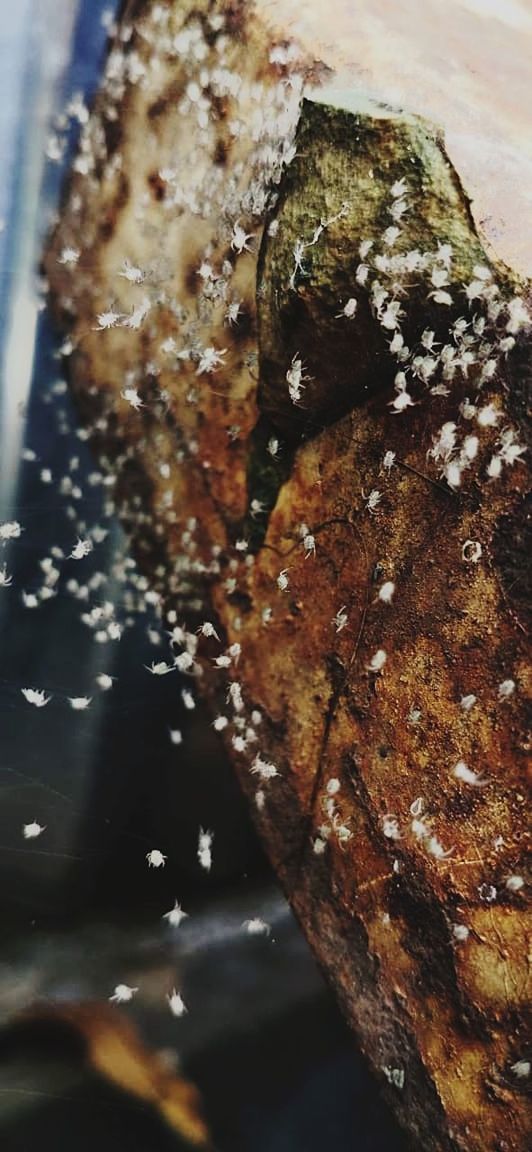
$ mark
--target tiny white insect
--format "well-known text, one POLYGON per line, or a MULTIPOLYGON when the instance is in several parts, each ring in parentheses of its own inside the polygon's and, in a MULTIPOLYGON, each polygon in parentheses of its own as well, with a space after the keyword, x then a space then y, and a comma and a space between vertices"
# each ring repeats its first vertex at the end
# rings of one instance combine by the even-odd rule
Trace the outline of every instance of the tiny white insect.
POLYGON ((387 659, 387 655, 384 649, 378 649, 373 655, 367 668, 371 672, 377 673, 381 671, 385 664, 387 659))
POLYGON ((367 497, 364 496, 366 503, 366 509, 372 514, 375 512, 382 498, 382 495, 380 491, 376 489, 372 489, 367 497))
POLYGON ((348 615, 345 610, 347 605, 342 605, 338 610, 336 614, 332 619, 331 623, 335 626, 336 633, 341 632, 346 626, 348 622, 348 615))
POLYGON ((305 383, 311 379, 305 371, 305 367, 297 352, 295 353, 290 366, 286 373, 286 379, 290 398, 294 404, 298 404, 300 400, 305 387, 305 383))
POLYGON ((211 374, 217 371, 219 367, 223 365, 224 358, 227 352, 227 348, 221 349, 216 349, 213 345, 202 350, 197 368, 196 375, 207 374, 211 374))
POLYGON ((135 266, 127 259, 125 259, 120 272, 119 271, 119 276, 134 284, 140 284, 144 279, 144 273, 139 267, 135 266))
POLYGON ((58 257, 57 262, 63 265, 72 265, 77 263, 80 256, 80 252, 77 248, 70 246, 65 246, 58 257))
POLYGON ((93 549, 93 541, 89 538, 85 539, 78 537, 77 541, 68 557, 78 560, 87 556, 93 549))
POLYGON ((307 533, 303 539, 303 543, 305 558, 309 557, 316 554, 316 546, 315 537, 311 533, 307 533))
POLYGON ((46 826, 42 826, 36 821, 34 821, 23 825, 23 835, 25 839, 33 839, 39 837, 45 830, 46 826))
POLYGON ((92 698, 84 696, 71 698, 67 696, 67 698, 70 705, 73 710, 78 711, 86 710, 91 704, 92 698))
POLYGON ((47 696, 43 690, 28 688, 23 688, 21 691, 28 703, 40 708, 49 703, 53 696, 47 696))
POLYGON ((271 927, 269 924, 259 917, 255 917, 244 921, 242 927, 251 935, 265 935, 269 936, 271 933, 271 927))
POLYGON ((389 1083, 401 1090, 403 1089, 405 1080, 405 1074, 404 1069, 384 1065, 382 1069, 389 1083))
POLYGON ((179 729, 169 729, 170 742, 175 746, 181 745, 183 740, 182 733, 179 729))
POLYGON ((268 442, 267 446, 267 450, 270 455, 275 459, 279 456, 280 450, 280 444, 278 439, 274 437, 271 437, 268 442))
POLYGON ((414 402, 409 394, 406 390, 401 390, 392 401, 389 402, 389 406, 393 408, 395 413, 403 412, 408 406, 414 406, 414 402))
POLYGON ((395 583, 392 581, 386 581, 381 587, 378 594, 378 599, 387 604, 391 604, 395 591, 395 583))
POLYGON ((172 1015, 178 1018, 182 1017, 188 1010, 184 1002, 180 993, 174 988, 171 993, 172 994, 167 995, 167 1001, 172 1015))
POLYGON ((223 715, 218 715, 213 722, 213 727, 215 731, 220 732, 224 730, 228 726, 229 722, 227 717, 223 715))
POLYGON ((261 779, 268 780, 276 777, 280 775, 277 768, 273 763, 263 760, 259 754, 257 754, 254 759, 250 767, 251 774, 259 775, 261 779))
POLYGON ((102 673, 96 676, 96 681, 100 688, 104 691, 111 689, 113 684, 113 677, 106 673, 102 673))
POLYGON ((224 319, 231 325, 238 323, 238 320, 241 313, 240 302, 238 301, 233 301, 228 306, 224 315, 224 319))
POLYGON ((506 888, 511 892, 516 892, 521 890, 524 886, 525 882, 523 877, 519 875, 511 875, 506 879, 505 884, 506 888))
POLYGON ((247 234, 238 221, 233 226, 231 237, 231 247, 237 254, 241 254, 244 251, 248 252, 251 251, 248 241, 252 240, 254 237, 254 233, 247 234))
POLYGON ((443 846, 439 840, 435 835, 431 835, 426 840, 426 847, 429 853, 430 853, 437 859, 445 859, 451 856, 454 851, 454 847, 444 850, 443 846))
POLYGON ((478 698, 473 694, 467 694, 462 697, 460 701, 460 705, 463 711, 468 712, 473 708, 478 698))
POLYGON ((220 638, 213 625, 210 621, 204 621, 197 630, 197 633, 202 635, 207 638, 215 638, 218 642, 220 638))
POLYGON ((140 410, 144 405, 142 400, 136 387, 132 386, 128 386, 121 390, 120 395, 122 399, 123 399, 136 411, 140 410))
POLYGON ((337 794, 340 790, 341 786, 339 778, 333 777, 328 782, 326 788, 327 793, 329 796, 333 796, 337 794))
POLYGON ((352 297, 347 300, 347 301, 342 310, 337 314, 335 318, 339 318, 344 317, 348 319, 352 319, 355 316, 357 308, 357 302, 356 298, 352 297))
POLYGON ((509 699, 513 694, 517 685, 513 679, 506 679, 498 685, 498 699, 501 700, 509 699))
POLYGON ((153 849, 146 854, 146 858, 149 867, 158 868, 164 867, 167 859, 167 856, 161 853, 161 851, 157 849, 153 849))
POLYGON ((210 871, 212 864, 212 852, 213 834, 210 830, 205 831, 200 826, 198 841, 197 857, 201 867, 206 871, 210 871))
POLYGON ((179 927, 183 920, 189 916, 181 907, 181 906, 177 900, 175 901, 174 907, 164 914, 163 915, 162 919, 166 920, 173 927, 179 927))
POLYGON ((502 412, 492 403, 490 403, 478 410, 476 418, 479 425, 484 428, 492 427, 496 426, 502 416, 502 412))
POLYGON ((524 1059, 516 1061, 511 1067, 511 1070, 518 1079, 522 1079, 526 1078, 530 1075, 531 1067, 531 1062, 524 1059))
POLYGON ((382 466, 386 471, 390 471, 394 465, 396 457, 396 453, 390 450, 385 452, 383 457, 382 466))
POLYGON ((279 572, 276 583, 280 591, 286 591, 289 586, 288 573, 288 569, 284 569, 279 572))
POLYGON ((123 320, 123 326, 135 331, 139 330, 143 322, 151 308, 151 303, 148 297, 146 295, 136 308, 132 312, 132 313, 123 320))
POLYGON ((465 925, 457 923, 453 925, 452 932, 455 939, 461 942, 465 941, 469 935, 469 928, 465 925))
POLYGON ((110 1001, 116 1003, 123 1003, 131 1001, 135 993, 138 992, 138 987, 131 987, 124 983, 121 983, 116 986, 113 993, 109 998, 110 1001))
POLYGON ((145 669, 154 675, 160 676, 168 674, 174 670, 174 666, 169 664, 165 661, 158 661, 160 662, 153 661, 151 665, 149 666, 144 665, 145 669))
POLYGON ((384 836, 393 840, 400 840, 401 835, 397 819, 395 816, 388 815, 382 818, 382 828, 384 836))
POLYGON ((112 308, 97 315, 97 324, 95 330, 107 330, 115 327, 119 323, 122 318, 120 313, 119 313, 112 308))
POLYGON ((0 523, 0 541, 4 541, 19 538, 23 530, 21 524, 17 521, 7 521, 0 523))
POLYGON ((470 785, 480 787, 484 786, 487 782, 486 780, 471 769, 468 766, 463 760, 459 760, 455 765, 452 771, 455 778, 470 785))

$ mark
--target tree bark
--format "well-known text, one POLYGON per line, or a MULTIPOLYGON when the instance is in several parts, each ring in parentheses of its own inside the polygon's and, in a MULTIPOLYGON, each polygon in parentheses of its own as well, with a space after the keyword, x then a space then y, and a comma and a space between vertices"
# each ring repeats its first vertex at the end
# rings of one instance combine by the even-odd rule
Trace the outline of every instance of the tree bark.
POLYGON ((525 1149, 527 1067, 525 1040, 527 957, 524 897, 526 708, 526 392, 531 373, 525 284, 482 248, 464 190, 436 129, 419 118, 361 102, 331 86, 326 68, 271 32, 266 19, 238 3, 130 4, 114 47, 46 258, 53 309, 67 336, 68 375, 97 453, 117 478, 116 502, 137 553, 170 611, 187 624, 193 683, 229 721, 222 735, 282 885, 395 1112, 419 1149, 518 1152, 525 1149), (195 649, 196 628, 211 620, 223 644, 202 634, 195 649), (63 262, 68 246, 80 252, 76 263, 63 262), (212 663, 228 650, 228 669, 212 663))

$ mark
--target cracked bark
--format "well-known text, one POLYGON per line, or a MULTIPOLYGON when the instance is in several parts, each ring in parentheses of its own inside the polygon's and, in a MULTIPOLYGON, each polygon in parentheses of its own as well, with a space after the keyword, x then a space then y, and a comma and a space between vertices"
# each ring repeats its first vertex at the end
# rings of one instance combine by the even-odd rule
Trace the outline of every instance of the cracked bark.
MULTIPOLYGON (((507 888, 507 877, 524 875, 526 654, 524 631, 526 469, 521 461, 488 484, 489 434, 481 432, 478 459, 453 491, 427 456, 444 423, 469 431, 460 406, 478 395, 467 369, 436 395, 419 386, 413 407, 397 415, 390 338, 356 273, 364 239, 381 246, 391 183, 406 178, 410 207, 402 225, 401 252, 452 244, 451 305, 436 305, 427 268, 418 269, 401 302, 405 342, 414 346, 427 328, 441 348, 455 319, 472 316, 462 291, 482 265, 506 299, 526 290, 513 273, 485 253, 472 221, 468 200, 437 131, 423 121, 374 106, 361 111, 348 94, 316 88, 301 107, 283 115, 281 136, 298 119, 295 156, 274 178, 275 203, 265 184, 266 228, 258 214, 262 168, 253 131, 253 82, 279 101, 288 66, 271 62, 272 35, 264 18, 247 19, 246 5, 208 3, 169 5, 174 32, 200 25, 210 68, 216 48, 209 13, 224 11, 230 26, 225 62, 244 81, 238 96, 219 96, 207 136, 199 138, 194 109, 175 110, 198 66, 171 53, 162 33, 150 25, 151 4, 141 5, 128 51, 159 66, 146 83, 115 92, 108 80, 93 112, 88 138, 89 175, 73 174, 46 258, 53 309, 72 339, 68 376, 99 453, 118 474, 117 498, 138 555, 166 601, 195 624, 209 614, 227 643, 242 643, 242 657, 232 675, 242 686, 246 709, 261 711, 260 751, 281 773, 264 785, 264 807, 258 808, 250 758, 228 749, 277 874, 399 1119, 419 1148, 522 1152, 526 1136, 525 1082, 511 1069, 525 1057, 526 923, 522 891, 507 888), (114 298, 125 315, 146 289, 152 308, 141 330, 95 331, 95 317, 114 298), (214 278, 203 283, 197 271, 205 258, 217 271, 231 262, 231 289, 242 302, 242 326, 228 327, 214 278), (331 829, 322 856, 311 849, 327 816, 327 783, 339 780, 334 812, 351 835, 343 841, 331 829), (228 350, 223 364, 213 376, 198 375, 197 343, 228 350), (286 373, 299 356, 307 379, 299 407, 289 399, 286 373), (137 371, 144 408, 132 413, 120 394, 130 371, 137 371), (230 227, 239 217, 254 234, 253 251, 236 255, 230 227), (125 257, 147 270, 146 286, 134 287, 116 277, 125 257), (483 788, 468 787, 451 774, 462 759, 488 781, 483 788), (56 259, 67 242, 82 250, 74 271, 56 259), (188 360, 160 353, 169 336, 190 352, 188 360), (304 557, 299 525, 316 537, 316 556, 304 557), (415 835, 411 806, 419 798, 427 833, 415 835), (472 539, 482 547, 479 563, 464 561, 463 545, 472 539), (254 561, 247 565, 234 545, 247 532, 254 561), (378 602, 383 579, 395 582, 393 604, 378 602), (381 648, 388 656, 382 675, 371 672, 371 658, 381 648), (338 633, 330 622, 345 604, 349 623, 338 633), (305 242, 303 269, 293 271, 296 240, 305 242), (132 473, 140 486, 144 524, 133 499, 132 473), (498 685, 510 678, 516 685, 510 697, 499 700, 498 685), (375 488, 382 494, 374 515, 367 509, 367 496, 375 488), (281 568, 288 568, 289 587, 283 594, 276 583, 281 568), (180 184, 159 174, 180 168, 186 196, 180 184), (278 460, 266 451, 271 436, 281 441, 278 460), (471 713, 459 706, 468 692, 478 698, 471 713), (113 133, 103 131, 111 104, 116 110, 113 133), (388 816, 397 822, 397 838, 382 830, 388 816), (353 319, 341 314, 350 298, 358 302, 353 319), (183 540, 193 516, 194 552, 183 540), (236 136, 227 127, 237 112, 243 126, 236 136), (384 453, 396 453, 392 469, 383 468, 384 453), (454 935, 456 923, 469 929, 465 940, 454 935), (427 849, 434 836, 442 855, 427 849)), ((482 389, 482 404, 495 403, 523 443, 530 348, 520 334, 482 389)), ((213 669, 208 641, 200 651, 202 690, 218 710, 225 710, 227 685, 213 669)), ((315 79, 326 70, 301 57, 291 74, 315 79)))

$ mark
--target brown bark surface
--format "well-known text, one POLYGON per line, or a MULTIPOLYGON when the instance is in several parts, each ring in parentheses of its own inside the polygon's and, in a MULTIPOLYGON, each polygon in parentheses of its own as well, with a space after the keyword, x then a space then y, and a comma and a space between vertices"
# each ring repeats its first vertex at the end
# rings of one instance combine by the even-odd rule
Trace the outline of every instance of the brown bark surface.
POLYGON ((183 644, 192 656, 191 681, 229 721, 223 735, 277 874, 395 1111, 420 1149, 521 1152, 526 1144, 526 1050, 527 946, 524 896, 526 821, 526 396, 530 375, 526 286, 482 250, 462 185, 433 126, 323 85, 329 73, 242 5, 129 4, 45 260, 54 310, 68 334, 68 374, 96 451, 117 477, 117 507, 166 606, 188 630, 183 644), (213 621, 221 644, 194 631, 204 619, 213 621), (125 260, 140 271, 139 284, 123 275, 125 260), (76 264, 64 263, 65 247, 80 251, 76 264), (228 650, 228 668, 212 663, 228 650))

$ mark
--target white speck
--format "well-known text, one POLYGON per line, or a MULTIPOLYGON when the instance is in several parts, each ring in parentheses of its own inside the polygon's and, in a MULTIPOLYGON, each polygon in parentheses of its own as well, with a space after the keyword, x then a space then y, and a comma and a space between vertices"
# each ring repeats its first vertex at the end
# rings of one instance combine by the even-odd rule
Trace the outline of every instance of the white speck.
POLYGON ((250 767, 251 774, 259 775, 261 779, 268 780, 276 777, 280 775, 275 765, 262 759, 258 753, 254 759, 250 767))
POLYGON ((395 583, 391 581, 386 581, 381 587, 378 594, 378 599, 386 604, 390 604, 393 598, 395 591, 395 583))
POLYGON ((473 786, 482 786, 488 782, 471 769, 468 766, 463 760, 457 762, 452 771, 456 779, 473 786))
POLYGON ((513 694, 517 685, 513 679, 507 679, 498 684, 498 700, 504 700, 510 698, 513 694))
POLYGON ((166 675, 174 670, 174 666, 169 664, 165 661, 154 662, 149 666, 143 665, 151 674, 159 676, 166 675))
POLYGON ((133 265, 127 258, 122 265, 122 269, 119 275, 127 280, 131 283, 139 285, 144 279, 144 274, 140 268, 133 265))
POLYGON ((102 690, 106 691, 112 688, 113 682, 113 678, 109 675, 105 673, 101 673, 96 677, 96 681, 99 686, 102 690))
POLYGON ((367 667, 369 671, 376 673, 380 672, 386 663, 387 655, 384 649, 378 649, 372 657, 368 666, 367 667))
POLYGON ((212 845, 214 837, 212 831, 205 831, 201 827, 199 831, 197 856, 201 867, 207 871, 211 871, 212 861, 212 845))
POLYGON ((495 427, 501 418, 502 413, 494 404, 490 403, 480 409, 477 413, 477 422, 482 428, 495 427))
POLYGON ((13 580, 12 576, 8 573, 6 563, 0 569, 0 587, 7 587, 11 586, 13 580))
POLYGON ((332 796, 336 795, 339 791, 341 786, 338 778, 331 778, 327 784, 326 790, 328 795, 332 796))
POLYGON ((350 319, 354 317, 356 313, 357 307, 357 302, 356 298, 352 297, 347 300, 347 301, 341 312, 337 314, 336 318, 344 317, 350 319))
POLYGON ((181 907, 178 901, 176 900, 173 908, 163 915, 162 919, 166 920, 173 927, 179 927, 183 920, 189 916, 181 907))
POLYGON ((382 1069, 389 1083, 401 1090, 403 1089, 405 1080, 405 1073, 403 1069, 383 1065, 382 1069))
POLYGON ((383 833, 385 837, 393 840, 397 840, 401 839, 401 835, 398 823, 397 818, 393 816, 388 815, 382 818, 382 827, 383 833))
POLYGON ((382 495, 380 491, 376 489, 370 491, 369 495, 366 499, 366 506, 367 510, 371 513, 375 512, 382 498, 382 495))
POLYGON ((181 745, 183 740, 182 733, 179 729, 169 729, 170 742, 175 746, 181 745))
POLYGON ((166 862, 167 857, 161 853, 159 849, 154 849, 147 852, 146 858, 149 867, 158 868, 164 867, 166 862))
POLYGON ((463 696, 460 701, 460 705, 463 711, 467 712, 471 711, 477 701, 477 697, 473 694, 469 694, 463 696))
POLYGON ((180 1018, 188 1011, 180 993, 179 994, 174 987, 171 994, 167 995, 168 1004, 171 1012, 175 1017, 180 1018))
POLYGON ((78 539, 69 556, 71 558, 78 560, 87 556, 93 549, 93 543, 89 538, 83 539, 78 537, 78 539))
POLYGON ((269 936, 271 933, 271 926, 262 919, 258 917, 246 920, 245 920, 241 926, 251 935, 265 935, 269 936))
POLYGON ((109 998, 110 1001, 116 1003, 123 1003, 131 1001, 134 995, 138 990, 138 987, 132 987, 122 983, 116 986, 113 993, 109 998))
POLYGON ((58 257, 57 262, 63 265, 72 265, 78 262, 80 255, 80 251, 72 246, 65 246, 58 257))
POLYGON ((343 605, 337 612, 335 616, 331 622, 335 627, 337 633, 341 632, 347 624, 348 620, 348 616, 345 610, 347 605, 343 605))
POLYGON ((462 924, 454 924, 452 929, 453 937, 457 940, 461 942, 465 941, 469 935, 469 930, 467 926, 462 924))
POLYGON ((116 326, 121 321, 121 314, 112 309, 110 309, 97 315, 97 328, 94 330, 107 330, 116 326))
POLYGON ((526 1078, 530 1075, 531 1065, 530 1061, 523 1059, 516 1061, 511 1067, 511 1070, 518 1079, 522 1079, 526 1078))
POLYGON ((49 703, 52 698, 51 696, 46 696, 44 691, 30 688, 23 688, 21 691, 28 703, 40 708, 49 703))
POLYGON ((25 839, 33 839, 39 837, 45 830, 45 826, 41 826, 38 822, 34 821, 23 825, 23 835, 25 839))
POLYGON ((136 387, 128 386, 121 391, 120 394, 121 398, 128 402, 129 405, 136 411, 140 410, 144 405, 136 387))
POLYGON ((525 881, 523 877, 519 875, 512 875, 507 878, 505 882, 505 886, 509 891, 514 892, 520 891, 524 886, 525 881))
POLYGON ((289 586, 288 573, 288 569, 282 569, 277 578, 277 584, 278 588, 282 591, 286 591, 289 586))

